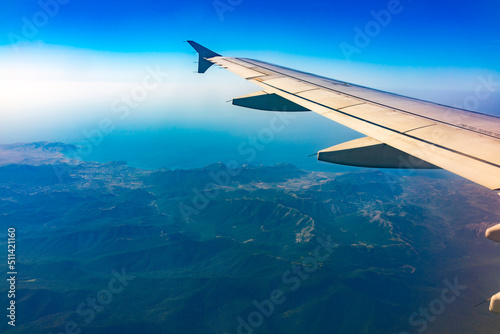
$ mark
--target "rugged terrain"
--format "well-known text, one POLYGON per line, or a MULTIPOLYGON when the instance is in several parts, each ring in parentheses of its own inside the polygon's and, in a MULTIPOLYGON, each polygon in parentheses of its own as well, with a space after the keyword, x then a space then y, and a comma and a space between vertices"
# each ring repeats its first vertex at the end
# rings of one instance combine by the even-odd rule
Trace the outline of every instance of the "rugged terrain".
MULTIPOLYGON (((128 167, 125 162, 96 163, 73 160, 66 157, 75 147, 59 143, 32 143, 0 146, 0 186, 1 248, 6 250, 7 228, 13 226, 17 231, 17 326, 12 330, 2 321, 0 329, 10 333, 362 333, 498 333, 500 318, 488 312, 486 305, 473 309, 473 305, 500 291, 500 246, 484 238, 485 229, 500 221, 500 197, 495 193, 462 179, 450 179, 368 170, 339 174, 302 171, 290 165, 229 167, 220 163, 193 170, 144 170, 128 167), (447 284, 456 282, 465 287, 433 317, 419 315, 420 309, 438 305, 447 284), (129 278, 119 290, 116 275, 124 272, 129 278), (93 307, 88 299, 98 301, 93 307)), ((2 284, 1 291, 3 305, 7 305, 7 284, 2 284)), ((4 250, 0 268, 6 274, 6 254, 4 250)))

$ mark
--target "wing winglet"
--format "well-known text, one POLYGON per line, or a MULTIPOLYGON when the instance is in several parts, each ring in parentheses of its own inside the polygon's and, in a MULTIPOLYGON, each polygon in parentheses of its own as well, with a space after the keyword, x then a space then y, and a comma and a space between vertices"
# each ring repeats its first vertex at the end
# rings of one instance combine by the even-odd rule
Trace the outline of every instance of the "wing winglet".
POLYGON ((188 40, 187 42, 198 52, 199 56, 198 73, 205 73, 207 69, 211 67, 213 63, 205 59, 220 56, 222 55, 218 54, 211 50, 206 48, 203 46, 193 41, 188 40))

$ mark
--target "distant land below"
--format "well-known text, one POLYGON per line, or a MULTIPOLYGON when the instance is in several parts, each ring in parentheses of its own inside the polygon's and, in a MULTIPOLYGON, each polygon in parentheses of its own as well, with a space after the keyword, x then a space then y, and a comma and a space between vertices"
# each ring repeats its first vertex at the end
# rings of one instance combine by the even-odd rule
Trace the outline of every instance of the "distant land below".
MULTIPOLYGON (((499 291, 500 246, 484 238, 485 229, 500 222, 500 198, 496 193, 460 178, 365 169, 337 172, 306 170, 289 164, 259 165, 226 162, 188 168, 136 168, 123 161, 99 162, 73 159, 80 148, 73 144, 38 142, 0 145, 0 215, 3 227, 0 248, 7 249, 7 227, 15 227, 17 234, 17 327, 9 328, 4 320, 0 325, 0 333, 63 333, 69 328, 87 333, 340 333, 498 333, 500 318, 488 312, 487 305, 476 308, 471 307, 499 291)), ((7 305, 7 284, 1 284, 0 303, 7 305)), ((0 260, 0 271, 7 273, 6 258, 0 260)), ((143 152, 145 157, 159 152, 143 152)))
MULTIPOLYGON (((163 168, 176 169, 183 169, 200 168, 218 162, 226 163, 230 161, 236 161, 241 165, 267 166, 282 163, 291 164, 301 169, 311 171, 337 173, 360 171, 364 168, 332 164, 319 161, 311 155, 324 148, 352 139, 348 135, 339 134, 340 138, 330 139, 331 135, 326 136, 300 139, 290 133, 275 135, 275 139, 268 143, 252 142, 252 136, 242 137, 230 133, 205 130, 196 131, 179 128, 173 128, 154 131, 118 131, 106 136, 96 145, 87 139, 82 142, 74 142, 75 147, 81 147, 77 159, 87 161, 93 161, 104 163, 111 161, 126 161, 129 166, 145 169, 154 170, 163 168)), ((402 176, 414 175, 435 178, 459 178, 453 174, 440 170, 388 170, 384 172, 402 176)))

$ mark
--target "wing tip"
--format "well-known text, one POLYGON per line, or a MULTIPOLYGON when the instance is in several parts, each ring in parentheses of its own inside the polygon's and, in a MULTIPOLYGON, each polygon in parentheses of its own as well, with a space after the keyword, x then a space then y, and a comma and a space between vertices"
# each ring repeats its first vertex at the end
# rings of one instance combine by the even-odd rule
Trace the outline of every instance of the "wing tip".
POLYGON ((205 73, 213 64, 213 63, 205 59, 209 58, 221 56, 221 55, 207 48, 192 40, 187 40, 187 41, 196 51, 199 55, 199 60, 198 73, 205 73))

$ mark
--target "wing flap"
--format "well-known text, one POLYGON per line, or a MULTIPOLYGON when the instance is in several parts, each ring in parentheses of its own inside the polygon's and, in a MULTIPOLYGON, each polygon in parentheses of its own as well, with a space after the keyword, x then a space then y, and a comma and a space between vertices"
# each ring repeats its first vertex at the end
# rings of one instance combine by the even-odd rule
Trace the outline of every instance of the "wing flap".
POLYGON ((396 112, 390 109, 375 105, 365 103, 343 108, 339 110, 345 113, 373 123, 377 123, 381 126, 389 128, 399 132, 406 132, 414 129, 431 126, 435 123, 428 120, 396 112))
POLYGON ((328 91, 323 89, 308 91, 297 94, 301 97, 314 101, 319 101, 323 104, 327 105, 335 109, 340 109, 362 103, 364 103, 364 101, 343 95, 333 92, 328 91))
POLYGON ((497 140, 481 134, 473 133, 464 129, 456 128, 441 124, 436 124, 435 126, 413 130, 408 132, 407 134, 419 139, 444 147, 450 150, 482 160, 500 167, 500 148, 497 140))
POLYGON ((266 84, 274 87, 279 87, 284 90, 290 93, 294 94, 298 94, 298 93, 315 89, 318 89, 318 87, 314 85, 310 84, 294 79, 285 77, 277 78, 267 80, 260 78, 264 80, 266 84))

